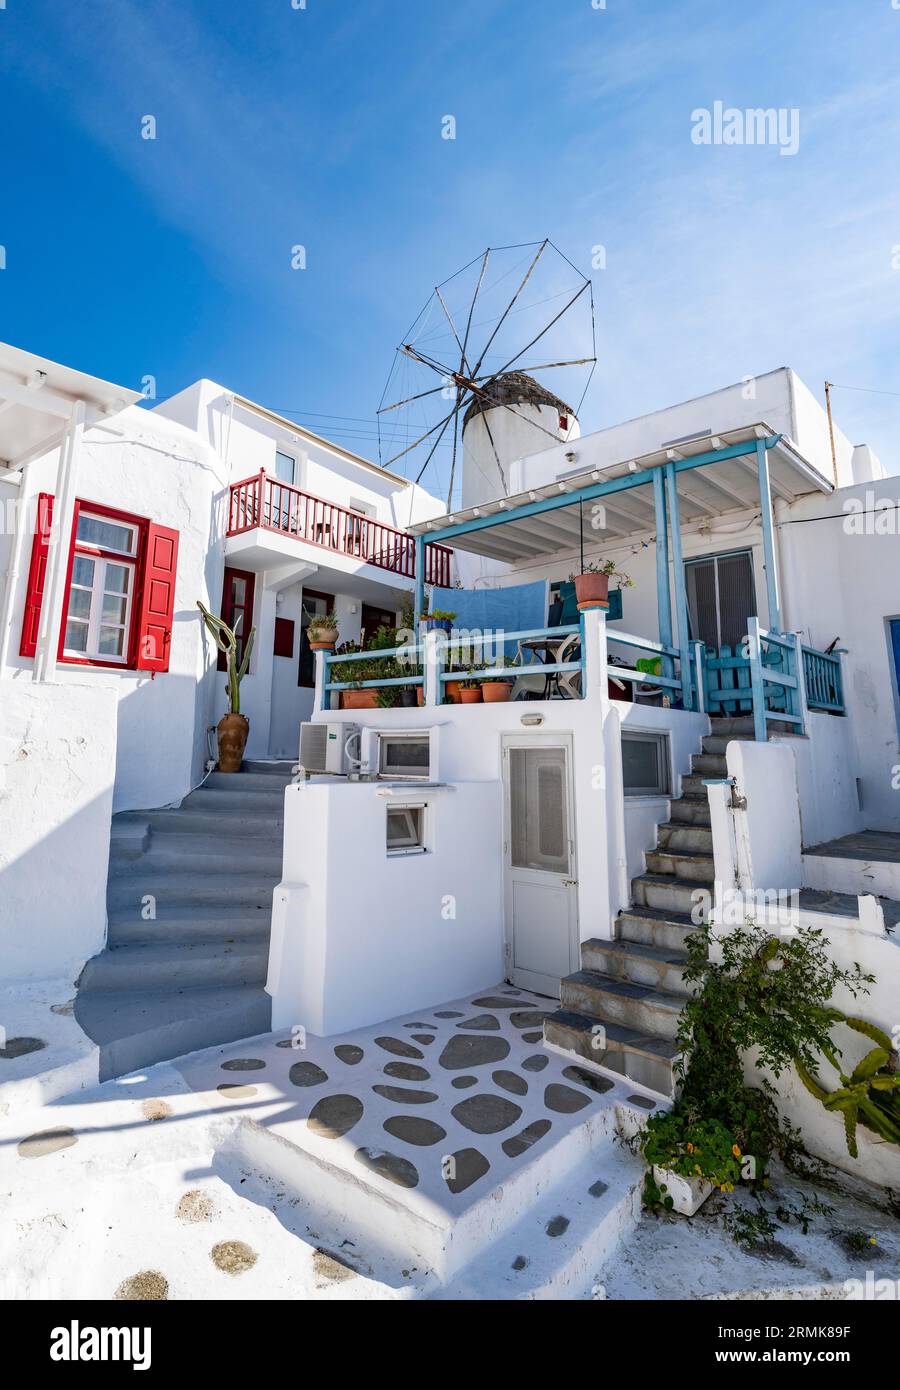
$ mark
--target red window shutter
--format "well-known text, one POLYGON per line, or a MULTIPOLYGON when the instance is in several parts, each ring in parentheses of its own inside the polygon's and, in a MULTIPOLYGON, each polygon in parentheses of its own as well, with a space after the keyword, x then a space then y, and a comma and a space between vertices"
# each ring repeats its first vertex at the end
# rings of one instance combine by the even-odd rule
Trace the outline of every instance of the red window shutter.
POLYGON ((168 670, 171 644, 179 532, 150 523, 147 534, 139 617, 137 634, 136 669, 164 672, 168 670))
POLYGON ((53 495, 41 492, 38 496, 38 503, 25 604, 20 650, 20 656, 35 657, 46 574, 50 531, 52 523, 53 495))

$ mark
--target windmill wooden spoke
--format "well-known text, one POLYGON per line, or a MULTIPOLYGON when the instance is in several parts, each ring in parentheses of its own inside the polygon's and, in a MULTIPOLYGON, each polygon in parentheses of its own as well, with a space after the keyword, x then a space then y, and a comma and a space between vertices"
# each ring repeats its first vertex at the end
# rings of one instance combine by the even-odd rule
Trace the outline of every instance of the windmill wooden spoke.
MULTIPOLYGON (((433 456, 441 442, 444 434, 450 421, 456 414, 459 408, 459 402, 452 413, 445 421, 442 429, 433 444, 415 480, 418 485, 433 456)), ((455 457, 456 435, 456 426, 454 420, 454 459, 455 457)))
POLYGON ((454 416, 460 408, 459 403, 445 418, 433 426, 412 443, 399 453, 393 456, 384 467, 389 467, 389 466, 405 456, 429 438, 439 429, 447 424, 454 416))
POLYGON ((377 415, 386 414, 414 401, 433 395, 445 389, 445 386, 438 386, 425 391, 419 392, 385 407, 380 407, 376 412, 377 415))
POLYGON ((541 243, 537 252, 530 264, 526 273, 487 341, 475 366, 473 374, 476 376, 489 349, 507 316, 528 282, 538 262, 549 242, 546 240, 541 243))
MULTIPOLYGON (((539 364, 532 366, 525 366, 518 368, 519 371, 527 373, 558 368, 591 364, 596 363, 596 357, 585 357, 583 358, 539 364)), ((491 379, 495 375, 495 372, 481 379, 487 380, 491 379)))
POLYGON ((480 293, 487 267, 490 254, 490 247, 485 251, 480 272, 473 297, 470 305, 462 348, 464 359, 465 356, 472 324, 473 315, 476 302, 480 293))
POLYGON ((468 365, 466 359, 465 350, 457 332, 453 319, 445 303, 439 287, 435 287, 435 292, 448 321, 461 354, 460 373, 464 367, 468 370, 468 365))
MULTIPOLYGON (((451 465, 448 492, 447 507, 448 513, 451 509, 453 487, 455 475, 457 452, 457 434, 456 421, 454 421, 453 439, 451 465)), ((460 398, 461 392, 458 387, 457 396, 457 411, 462 403, 460 398)))
POLYGON ((505 372, 526 352, 545 335, 589 287, 590 282, 586 280, 583 285, 542 331, 538 334, 522 349, 513 356, 495 375, 499 376, 505 372))

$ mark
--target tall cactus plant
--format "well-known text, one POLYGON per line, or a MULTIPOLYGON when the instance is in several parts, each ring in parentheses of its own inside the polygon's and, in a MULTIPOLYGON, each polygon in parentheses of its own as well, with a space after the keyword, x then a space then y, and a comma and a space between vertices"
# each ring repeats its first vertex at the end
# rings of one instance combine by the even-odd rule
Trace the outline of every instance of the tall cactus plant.
POLYGON ((226 657, 227 683, 230 705, 230 714, 240 714, 240 685, 247 671, 257 628, 252 627, 244 647, 241 660, 237 661, 238 643, 238 634, 219 617, 211 613, 198 599, 197 604, 207 628, 216 643, 219 651, 226 657))

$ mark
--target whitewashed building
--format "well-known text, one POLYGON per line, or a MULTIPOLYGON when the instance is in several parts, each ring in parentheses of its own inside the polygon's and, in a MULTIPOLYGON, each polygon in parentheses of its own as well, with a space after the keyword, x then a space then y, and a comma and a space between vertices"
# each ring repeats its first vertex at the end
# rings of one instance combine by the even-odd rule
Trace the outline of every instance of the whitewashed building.
POLYGON ((7 523, 1 541, 0 978, 80 981, 76 1012, 108 1074, 277 1026, 330 1036, 508 981, 551 999, 546 1041, 663 1094, 670 1088, 685 936, 699 892, 721 913, 730 893, 801 892, 802 913, 828 926, 838 958, 869 963, 878 976, 877 1013, 900 981, 891 927, 900 893, 900 647, 899 480, 834 428, 808 389, 787 368, 591 435, 542 388, 516 381, 466 423, 462 510, 448 516, 428 493, 209 380, 148 411, 131 392, 12 348, 0 349, 0 498, 7 523), (458 611, 455 633, 424 632, 405 674, 375 680, 418 692, 419 705, 341 709, 348 686, 366 688, 365 657, 311 656, 303 636, 309 614, 335 608, 342 643, 395 623, 406 598, 423 615, 429 590, 433 606, 458 611), (224 707, 222 682, 195 604, 254 623, 258 641, 241 694, 251 727, 246 771, 234 779, 211 770, 211 730, 224 707), (614 589, 609 609, 574 610, 570 577, 607 560, 634 582, 614 589), (501 425, 511 399, 559 427, 559 445, 520 457, 522 432, 501 425), (456 683, 465 676, 474 690, 512 674, 512 699, 456 703, 456 683), (490 657, 477 647, 474 673, 453 669, 474 628, 496 634, 490 657), (484 438, 499 446, 509 493, 493 496, 484 438))

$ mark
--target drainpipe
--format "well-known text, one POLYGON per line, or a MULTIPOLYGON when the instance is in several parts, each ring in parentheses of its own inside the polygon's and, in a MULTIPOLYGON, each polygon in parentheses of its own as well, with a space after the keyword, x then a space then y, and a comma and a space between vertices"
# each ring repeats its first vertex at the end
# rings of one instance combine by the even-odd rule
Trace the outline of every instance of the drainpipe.
POLYGON ((75 402, 60 448, 53 519, 50 533, 44 594, 32 679, 45 684, 55 677, 60 628, 63 612, 70 540, 74 514, 77 465, 84 428, 85 402, 80 400, 75 402))

